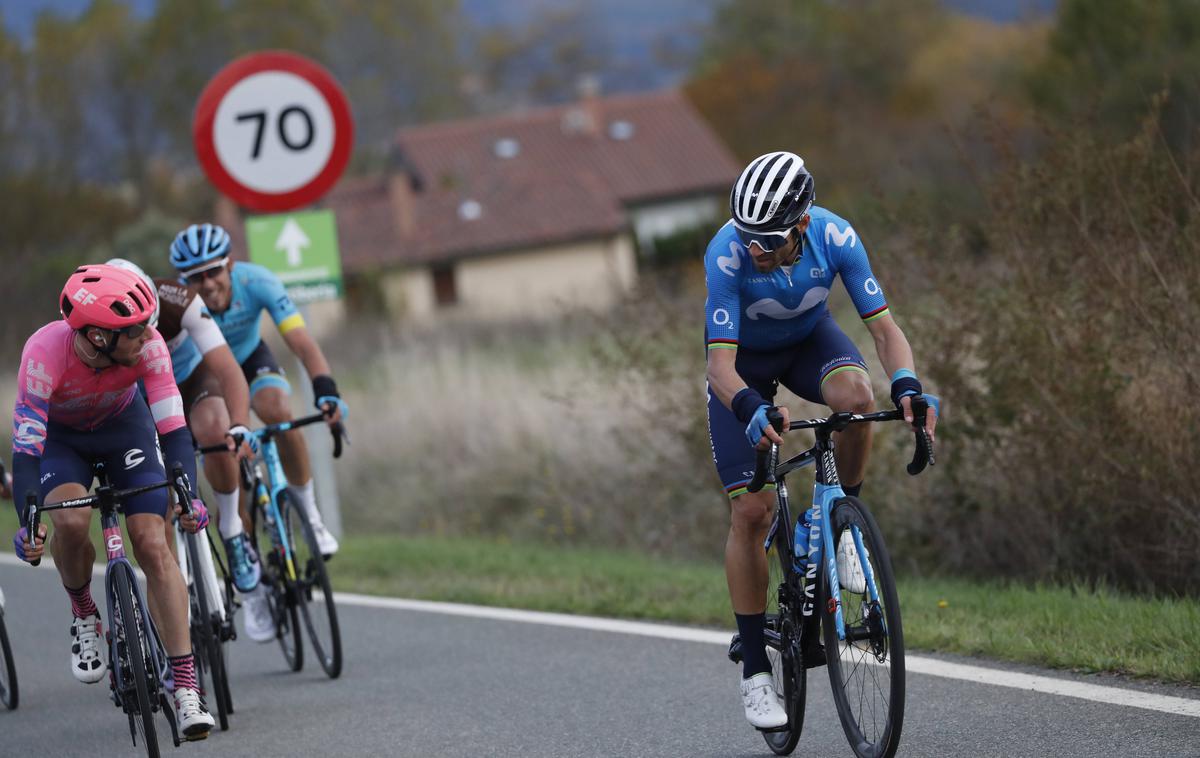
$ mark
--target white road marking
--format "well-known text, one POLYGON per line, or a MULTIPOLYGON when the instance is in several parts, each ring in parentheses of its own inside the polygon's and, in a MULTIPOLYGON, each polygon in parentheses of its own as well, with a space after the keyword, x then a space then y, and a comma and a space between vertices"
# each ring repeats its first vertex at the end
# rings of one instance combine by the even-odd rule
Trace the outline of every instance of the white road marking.
MULTIPOLYGON (((731 632, 662 624, 566 614, 338 592, 334 596, 338 603, 351 606, 419 612, 624 634, 680 641, 705 643, 727 647, 731 632)), ((906 670, 912 673, 1073 698, 1176 715, 1200 718, 1200 699, 1191 699, 1038 675, 949 662, 926 657, 909 655, 906 659, 906 670)), ((0 552, 0 565, 28 566, 13 555, 0 552)), ((48 557, 39 568, 53 570, 53 563, 48 557)))

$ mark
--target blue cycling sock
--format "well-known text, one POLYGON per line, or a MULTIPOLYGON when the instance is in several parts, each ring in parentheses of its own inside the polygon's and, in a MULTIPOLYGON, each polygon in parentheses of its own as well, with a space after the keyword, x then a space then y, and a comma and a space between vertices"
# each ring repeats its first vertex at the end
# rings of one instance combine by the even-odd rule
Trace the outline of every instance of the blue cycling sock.
POLYGON ((743 680, 757 674, 772 671, 765 650, 765 613, 751 614, 740 614, 734 613, 740 638, 743 668, 743 680))
POLYGON ((843 490, 847 496, 858 497, 861 491, 863 483, 861 482, 857 484, 852 486, 843 486, 843 490))

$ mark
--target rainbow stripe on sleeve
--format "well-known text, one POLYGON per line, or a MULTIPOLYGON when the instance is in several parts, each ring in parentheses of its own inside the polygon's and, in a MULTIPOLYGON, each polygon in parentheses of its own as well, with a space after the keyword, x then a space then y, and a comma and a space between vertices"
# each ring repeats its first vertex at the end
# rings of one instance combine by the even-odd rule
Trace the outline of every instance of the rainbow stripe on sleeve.
POLYGON ((718 339, 708 339, 707 349, 731 349, 736 350, 738 347, 738 341, 734 339, 718 339))
POLYGON ((885 304, 881 307, 861 316, 862 320, 865 322, 869 322, 877 319, 889 313, 889 306, 885 304))

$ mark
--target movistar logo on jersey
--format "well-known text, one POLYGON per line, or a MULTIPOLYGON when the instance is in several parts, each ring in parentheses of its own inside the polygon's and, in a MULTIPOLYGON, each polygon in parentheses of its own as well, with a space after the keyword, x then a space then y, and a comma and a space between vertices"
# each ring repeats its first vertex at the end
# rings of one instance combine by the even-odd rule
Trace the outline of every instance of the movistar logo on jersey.
POLYGON ((747 307, 746 312, 747 317, 752 320, 757 320, 762 317, 781 320, 795 318, 817 306, 827 299, 830 290, 823 287, 815 287, 807 292, 799 305, 794 308, 789 308, 774 298, 764 298, 759 300, 747 307))
POLYGON ((736 276, 736 271, 740 269, 742 262, 740 251, 740 246, 735 242, 731 242, 729 246, 730 252, 730 256, 718 256, 717 261, 718 268, 724 273, 729 276, 736 276))
POLYGON ((825 241, 827 244, 831 242, 838 246, 845 246, 846 242, 849 241, 849 246, 853 247, 857 245, 857 237, 856 233, 850 225, 846 226, 845 230, 839 230, 835 223, 829 221, 825 228, 825 241))

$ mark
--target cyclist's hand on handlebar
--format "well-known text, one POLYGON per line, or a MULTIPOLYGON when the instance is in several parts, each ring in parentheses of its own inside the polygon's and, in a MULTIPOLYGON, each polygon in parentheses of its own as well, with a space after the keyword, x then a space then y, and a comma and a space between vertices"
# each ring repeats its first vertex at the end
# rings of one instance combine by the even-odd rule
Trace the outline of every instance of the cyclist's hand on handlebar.
MULTIPOLYGON (((936 442, 935 428, 937 424, 938 416, 937 406, 931 402, 926 413, 925 427, 931 442, 936 442)), ((899 402, 904 415, 905 420, 908 424, 912 425, 914 421, 912 407, 912 399, 916 395, 910 395, 901 398, 899 402)))
POLYGON ((337 424, 342 422, 348 414, 348 407, 344 401, 337 397, 333 397, 328 396, 320 399, 318 403, 318 407, 325 415, 325 421, 328 426, 332 428, 337 424))
POLYGON ((228 451, 235 454, 237 459, 252 459, 257 452, 257 439, 245 425, 238 424, 231 427, 225 434, 225 440, 228 451))
POLYGON ((784 407, 776 408, 783 417, 782 432, 777 432, 772 426, 768 418, 768 413, 772 407, 765 405, 761 405, 746 428, 747 438, 757 450, 767 450, 771 444, 782 444, 782 434, 787 431, 790 420, 788 409, 784 407))
POLYGON ((37 544, 30 544, 28 528, 23 527, 14 535, 13 542, 17 557, 24 561, 31 563, 41 559, 44 553, 47 530, 45 524, 39 524, 37 544))
POLYGON ((201 500, 193 497, 190 512, 184 515, 182 505, 176 504, 175 511, 181 526, 190 533, 195 533, 207 526, 209 522, 209 517, 207 509, 201 500))

